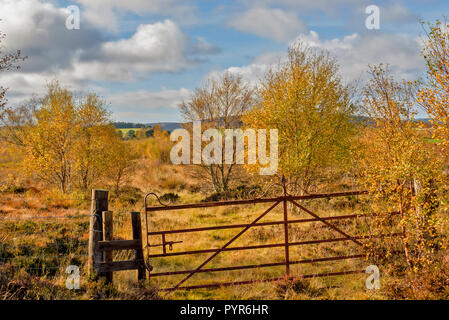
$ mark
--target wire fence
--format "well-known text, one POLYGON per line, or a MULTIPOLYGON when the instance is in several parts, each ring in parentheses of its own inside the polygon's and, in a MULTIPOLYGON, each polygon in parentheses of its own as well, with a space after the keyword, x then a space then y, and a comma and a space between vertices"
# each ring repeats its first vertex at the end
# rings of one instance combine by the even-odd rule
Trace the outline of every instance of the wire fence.
MULTIPOLYGON (((71 213, 63 213, 56 215, 54 210, 39 211, 39 215, 26 212, 22 209, 22 213, 11 215, 5 214, 0 217, 0 266, 6 266, 17 270, 24 269, 27 273, 52 276, 64 272, 69 265, 77 265, 80 269, 87 263, 88 249, 90 210, 70 209, 71 213)), ((127 214, 116 211, 114 215, 114 232, 118 238, 128 231, 126 227, 129 218, 127 214)), ((120 255, 120 258, 130 256, 132 252, 122 252, 113 255, 120 255)), ((60 201, 69 199, 52 199, 49 201, 60 201)), ((94 230, 94 232, 102 232, 102 230, 94 230)), ((81 199, 72 199, 77 201, 81 199)))
MULTIPOLYGON (((11 268, 22 269, 30 273, 42 275, 53 275, 59 272, 64 272, 69 265, 77 265, 80 267, 85 264, 87 258, 88 242, 88 232, 90 213, 88 210, 78 210, 76 214, 55 215, 53 211, 47 211, 48 215, 40 211, 41 215, 24 214, 0 217, 0 266, 5 265, 11 268)), ((68 200, 66 199, 53 199, 56 200, 68 200)))

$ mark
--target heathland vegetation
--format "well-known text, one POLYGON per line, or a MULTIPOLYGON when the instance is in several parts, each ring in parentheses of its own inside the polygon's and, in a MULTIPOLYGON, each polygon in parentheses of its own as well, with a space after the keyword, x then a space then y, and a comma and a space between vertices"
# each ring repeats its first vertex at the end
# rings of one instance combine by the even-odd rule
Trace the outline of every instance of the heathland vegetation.
MULTIPOLYGON (((363 83, 345 83, 340 74, 338 62, 327 52, 297 44, 290 48, 286 59, 270 69, 257 86, 245 82, 241 76, 229 73, 211 79, 197 89, 179 106, 186 130, 191 130, 193 121, 202 120, 202 131, 213 127, 224 131, 232 128, 279 129, 279 163, 276 175, 262 176, 258 174, 259 165, 247 164, 172 165, 169 152, 176 141, 170 141, 170 133, 157 125, 140 127, 134 124, 120 123, 114 127, 106 102, 94 93, 77 96, 57 81, 49 83, 46 96, 13 107, 6 102, 6 88, 0 87, 0 296, 4 299, 29 298, 116 298, 149 299, 160 298, 156 287, 174 283, 167 279, 137 286, 129 283, 129 272, 121 273, 110 286, 88 278, 82 269, 81 290, 65 290, 65 268, 71 264, 82 266, 86 263, 87 219, 90 189, 98 188, 110 190, 117 239, 128 239, 130 234, 129 211, 141 211, 144 193, 156 192, 164 203, 184 203, 278 195, 282 191, 272 185, 286 176, 289 193, 302 195, 323 192, 367 190, 369 194, 340 200, 324 199, 302 203, 321 216, 374 212, 372 219, 335 223, 349 233, 380 236, 397 232, 402 236, 365 241, 366 260, 295 266, 294 273, 303 274, 316 270, 323 272, 375 263, 381 270, 381 289, 372 291, 366 290, 363 276, 353 275, 337 278, 289 281, 246 286, 172 293, 170 298, 221 298, 344 299, 363 298, 396 299, 449 298, 449 220, 447 204, 449 200, 447 184, 449 161, 449 23, 439 22, 424 24, 423 63, 427 70, 426 77, 412 82, 395 78, 388 65, 367 66, 367 80, 363 83), (428 114, 429 122, 415 120, 419 112, 428 114), (399 212, 393 220, 388 212, 399 212)), ((171 215, 154 213, 149 226, 155 229, 172 229, 248 222, 264 209, 261 204, 223 209, 188 210, 171 215)), ((270 261, 283 259, 282 250, 264 249, 252 254, 236 251, 214 261, 210 267, 263 263, 265 257, 270 256, 270 261)), ((236 233, 232 231, 211 232, 200 238, 185 234, 174 247, 184 250, 218 248, 236 233)), ((331 230, 319 222, 304 226, 290 226, 291 241, 318 239, 334 236, 331 230)), ((278 242, 282 226, 267 226, 251 230, 238 244, 247 245, 278 242)), ((344 243, 317 245, 294 251, 294 255, 304 258, 342 254, 353 249, 344 243)), ((154 269, 174 270, 178 267, 194 268, 208 256, 152 259, 154 269)), ((272 277, 283 273, 279 267, 224 273, 221 280, 272 277)), ((0 73, 19 66, 23 57, 19 52, 0 56, 0 73)), ((201 273, 195 279, 205 281, 215 278, 216 274, 201 273)), ((276 209, 269 219, 282 218, 282 211, 276 209)), ((304 214, 290 209, 296 219, 304 214)), ((120 258, 132 255, 125 251, 120 258)))

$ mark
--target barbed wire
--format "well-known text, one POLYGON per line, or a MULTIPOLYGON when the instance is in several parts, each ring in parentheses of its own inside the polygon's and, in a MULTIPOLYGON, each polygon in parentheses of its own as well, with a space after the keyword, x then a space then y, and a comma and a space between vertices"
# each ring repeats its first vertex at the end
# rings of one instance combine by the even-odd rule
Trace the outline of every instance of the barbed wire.
MULTIPOLYGON (((16 213, 12 211, 10 216, 4 210, 0 216, 0 223, 10 222, 15 224, 4 233, 4 239, 0 238, 6 241, 0 241, 0 266, 8 266, 15 269, 23 269, 31 271, 64 270, 70 263, 72 259, 76 259, 82 264, 86 263, 87 259, 88 244, 85 238, 80 236, 89 233, 87 226, 77 226, 77 222, 86 222, 89 218, 102 216, 101 214, 84 208, 71 208, 67 205, 53 208, 52 205, 45 204, 38 206, 32 206, 34 198, 30 197, 16 197, 12 194, 10 198, 2 197, 0 201, 0 207, 5 206, 15 208, 20 205, 29 212, 16 213), (20 222, 35 221, 44 225, 49 224, 62 227, 57 227, 55 235, 50 238, 31 238, 32 242, 27 243, 26 238, 30 235, 41 235, 46 232, 48 228, 39 229, 28 232, 20 228, 20 222), (61 215, 54 214, 61 211, 61 215), (23 243, 20 238, 25 239, 23 243), (31 214, 35 211, 36 215, 31 214)), ((77 202, 88 201, 92 199, 68 198, 40 198, 40 202, 77 202)), ((101 233, 104 231, 96 229, 90 232, 101 233)))
POLYGON ((38 216, 12 217, 8 217, 0 218, 0 221, 13 221, 28 220, 32 220, 51 219, 72 219, 83 218, 93 216, 90 214, 83 214, 79 215, 75 215, 59 216, 38 216))
POLYGON ((53 258, 72 257, 82 257, 87 258, 87 254, 82 255, 80 254, 75 254, 67 253, 69 254, 61 255, 53 255, 55 254, 49 255, 36 255, 30 256, 22 255, 14 256, 11 258, 0 258, 0 261, 6 262, 11 261, 24 259, 23 260, 29 259, 48 258, 46 259, 53 258))
MULTIPOLYGON (((15 224, 13 228, 5 232, 5 238, 4 245, 0 242, 0 261, 0 265, 7 265, 12 268, 30 270, 39 270, 45 272, 45 270, 56 270, 66 267, 67 260, 74 259, 87 259, 87 243, 80 239, 79 235, 84 234, 88 231, 87 227, 81 227, 71 222, 78 221, 85 221, 92 216, 99 216, 95 213, 91 214, 89 210, 78 210, 77 213, 61 215, 42 215, 36 215, 28 214, 9 217, 8 216, 0 218, 0 222, 10 222, 15 224), (53 225, 58 225, 62 227, 61 234, 56 234, 54 238, 50 238, 42 239, 42 243, 36 244, 40 240, 35 240, 34 243, 19 243, 17 239, 28 236, 31 232, 24 232, 17 223, 28 221, 39 221, 45 224, 49 223, 53 225), (20 252, 27 253, 23 250, 29 250, 29 256, 20 252), (12 236, 14 241, 7 241, 12 236), (79 252, 86 252, 84 255, 79 252), (36 263, 42 266, 35 266, 36 263), (45 250, 50 250, 50 252, 45 252, 45 250)), ((41 234, 48 230, 40 230, 43 232, 37 232, 33 229, 32 234, 41 234)), ((95 232, 102 232, 99 230, 92 230, 95 232)), ((53 211, 48 210, 49 213, 53 211)))
POLYGON ((58 270, 68 267, 68 265, 59 264, 58 266, 42 266, 41 268, 33 267, 28 267, 13 265, 8 265, 8 267, 16 269, 34 270, 37 270, 42 271, 47 269, 58 270))

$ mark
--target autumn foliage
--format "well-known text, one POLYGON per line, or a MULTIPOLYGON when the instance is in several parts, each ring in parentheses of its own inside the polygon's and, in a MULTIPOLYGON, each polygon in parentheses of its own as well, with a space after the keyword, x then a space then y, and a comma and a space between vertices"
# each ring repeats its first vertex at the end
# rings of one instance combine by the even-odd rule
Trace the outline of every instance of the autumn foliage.
POLYGON ((388 68, 381 65, 371 67, 370 73, 371 79, 364 89, 363 107, 371 122, 362 132, 360 150, 358 155, 361 181, 371 194, 371 204, 375 213, 375 218, 371 233, 378 236, 400 232, 402 244, 397 242, 395 238, 385 238, 382 242, 374 240, 369 246, 371 254, 389 258, 396 251, 403 251, 409 267, 415 270, 432 263, 435 251, 441 244, 437 232, 436 210, 438 206, 438 190, 442 185, 442 164, 433 145, 428 143, 414 118, 416 113, 414 89, 413 85, 405 81, 395 81, 388 68), (389 214, 398 211, 400 215, 398 220, 393 220, 389 214))
POLYGON ((355 123, 353 119, 356 113, 356 107, 353 102, 353 87, 344 84, 340 76, 337 61, 326 52, 312 49, 300 44, 290 48, 288 54, 288 60, 272 68, 267 74, 259 91, 260 100, 243 118, 246 126, 256 129, 260 128, 279 129, 279 176, 284 174, 299 193, 309 193, 313 191, 318 181, 325 176, 329 170, 341 169, 350 163, 349 154, 355 132, 355 123))
POLYGON ((56 188, 65 193, 75 190, 86 191, 100 183, 111 182, 117 189, 124 177, 126 169, 130 164, 132 152, 127 152, 124 147, 124 142, 117 135, 114 128, 110 123, 109 114, 100 98, 94 94, 89 94, 83 97, 76 97, 67 89, 61 87, 58 82, 53 82, 48 85, 48 92, 42 100, 30 106, 7 110, 2 119, 4 126, 2 136, 17 152, 21 153, 23 158, 20 165, 28 175, 41 181, 51 188, 56 188), (106 177, 110 181, 103 181, 106 177))

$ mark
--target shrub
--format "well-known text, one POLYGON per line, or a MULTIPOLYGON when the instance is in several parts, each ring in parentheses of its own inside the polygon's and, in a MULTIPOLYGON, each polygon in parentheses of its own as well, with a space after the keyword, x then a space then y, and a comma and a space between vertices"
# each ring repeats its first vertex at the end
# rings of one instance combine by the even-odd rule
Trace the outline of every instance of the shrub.
POLYGON ((171 193, 166 193, 160 197, 161 201, 166 202, 171 202, 173 203, 178 201, 179 199, 179 195, 175 193, 169 192, 171 193))
POLYGON ((216 192, 206 197, 202 202, 209 202, 226 200, 239 199, 249 199, 257 197, 261 190, 260 186, 254 185, 249 186, 245 185, 240 185, 227 191, 221 192, 216 192))
POLYGON ((141 190, 139 188, 128 186, 121 188, 120 193, 117 199, 121 202, 127 203, 133 205, 137 203, 143 199, 143 195, 141 190))
POLYGON ((11 184, 7 183, 9 184, 4 184, 0 186, 0 192, 7 193, 19 194, 23 194, 28 190, 26 187, 18 185, 11 184))
POLYGON ((167 178, 162 178, 160 184, 161 187, 170 190, 181 190, 185 188, 186 187, 186 183, 182 180, 180 178, 176 178, 176 177, 171 176, 167 178))

